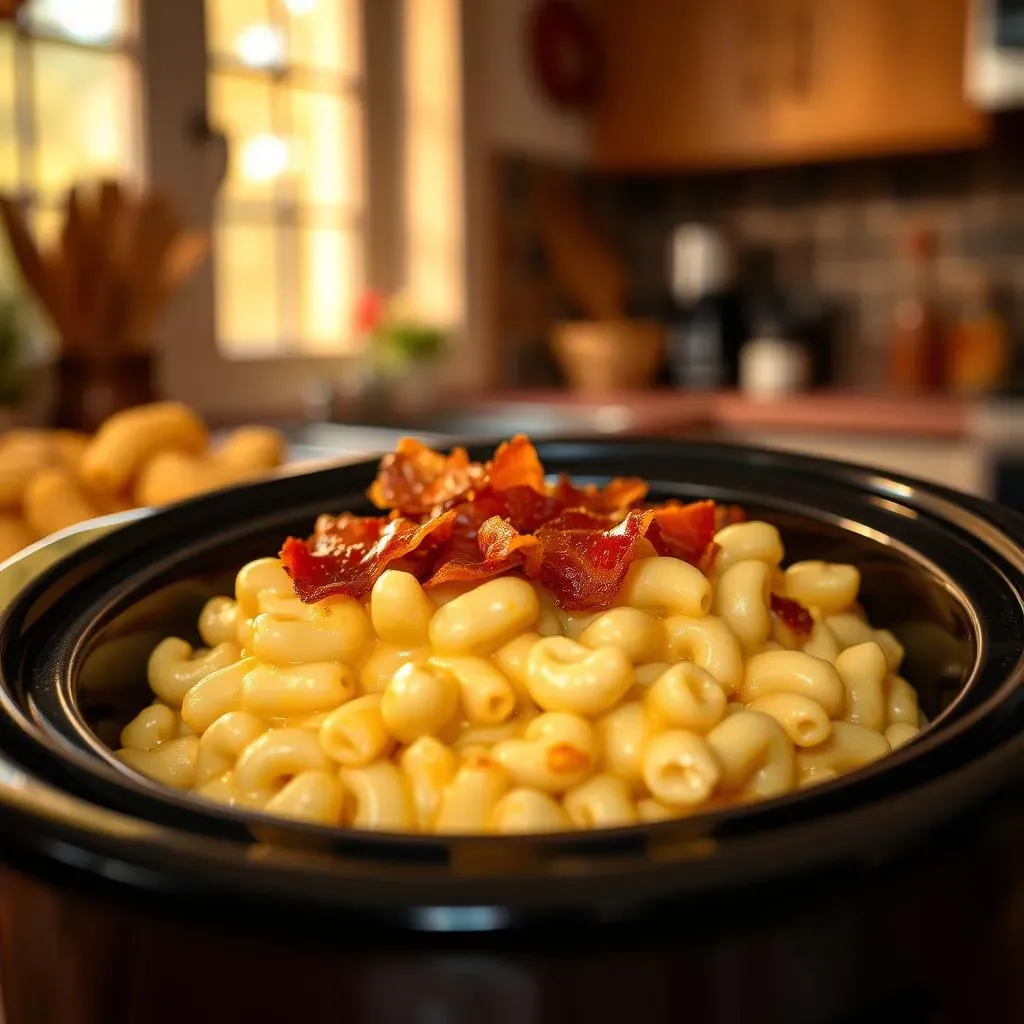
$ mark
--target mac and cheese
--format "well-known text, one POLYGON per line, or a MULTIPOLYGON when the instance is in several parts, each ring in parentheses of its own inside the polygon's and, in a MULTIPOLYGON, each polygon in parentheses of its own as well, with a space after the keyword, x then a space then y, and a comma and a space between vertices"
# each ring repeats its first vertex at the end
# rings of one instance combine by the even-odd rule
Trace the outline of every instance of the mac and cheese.
POLYGON ((860 575, 852 566, 803 561, 783 571, 781 540, 774 526, 750 521, 721 529, 718 565, 707 572, 641 546, 616 596, 598 613, 564 613, 540 584, 512 575, 426 591, 411 572, 384 570, 365 600, 336 596, 311 605, 300 602, 279 559, 262 559, 241 569, 233 597, 213 597, 199 618, 203 649, 170 637, 154 648, 147 671, 155 700, 122 730, 120 760, 155 781, 226 804, 326 825, 433 833, 474 832, 515 833, 626 826, 779 795, 858 769, 914 738, 923 724, 914 689, 898 674, 903 651, 893 635, 873 628, 855 603, 860 575), (804 632, 774 621, 772 594, 801 602, 810 615, 804 632))

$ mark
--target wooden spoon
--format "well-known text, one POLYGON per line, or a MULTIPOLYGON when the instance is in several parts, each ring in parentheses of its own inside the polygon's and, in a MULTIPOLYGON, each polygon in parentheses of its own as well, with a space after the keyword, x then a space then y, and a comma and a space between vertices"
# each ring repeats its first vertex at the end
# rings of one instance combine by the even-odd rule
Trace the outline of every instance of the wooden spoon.
POLYGON ((122 189, 116 181, 104 180, 100 185, 89 242, 91 287, 86 294, 82 317, 85 332, 97 348, 108 351, 115 347, 116 339, 111 336, 110 305, 115 283, 113 244, 116 228, 122 205, 122 189))
POLYGON ((83 202, 78 187, 72 186, 67 190, 65 206, 65 219, 60 238, 60 258, 61 276, 68 301, 70 321, 69 328, 64 337, 66 349, 78 349, 88 345, 87 325, 84 321, 85 295, 83 276, 88 259, 87 220, 83 202))
POLYGON ((170 297, 194 271, 206 256, 208 249, 208 239, 204 233, 196 231, 186 231, 174 239, 164 255, 156 288, 147 295, 148 304, 137 307, 131 336, 139 339, 135 344, 144 344, 160 312, 170 297))
POLYGON ((624 315, 626 284, 626 272, 621 258, 598 230, 570 181, 562 171, 537 171, 534 182, 534 202, 538 217, 539 233, 559 284, 585 315, 595 320, 616 319, 624 315))
POLYGON ((68 328, 67 316, 55 275, 51 266, 44 258, 29 232, 24 213, 21 207, 7 197, 0 196, 0 213, 14 254, 27 285, 35 294, 56 325, 62 336, 68 328))
POLYGON ((123 338, 128 347, 145 348, 150 340, 142 335, 151 325, 155 307, 159 301, 163 264, 174 239, 182 233, 184 223, 172 202, 161 193, 152 193, 143 200, 139 211, 133 250, 134 271, 123 338))

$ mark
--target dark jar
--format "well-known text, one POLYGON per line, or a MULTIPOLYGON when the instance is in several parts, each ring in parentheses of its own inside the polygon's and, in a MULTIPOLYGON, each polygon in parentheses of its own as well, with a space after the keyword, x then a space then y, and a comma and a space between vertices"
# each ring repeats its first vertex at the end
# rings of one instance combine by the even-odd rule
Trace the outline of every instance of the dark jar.
POLYGON ((154 359, 148 352, 103 357, 74 355, 61 357, 55 364, 56 399, 52 418, 54 427, 93 432, 110 416, 119 411, 155 400, 156 396, 153 383, 154 359))

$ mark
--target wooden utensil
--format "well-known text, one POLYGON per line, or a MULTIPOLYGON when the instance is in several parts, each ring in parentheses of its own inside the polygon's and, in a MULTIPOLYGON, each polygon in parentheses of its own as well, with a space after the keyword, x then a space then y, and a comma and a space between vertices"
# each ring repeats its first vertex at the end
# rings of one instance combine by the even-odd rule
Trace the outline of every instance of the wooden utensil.
POLYGON ((27 284, 37 295, 54 320, 59 331, 63 334, 68 326, 63 305, 52 267, 44 260, 28 229, 23 210, 9 198, 0 196, 0 211, 12 250, 27 284))
POLYGON ((159 273, 156 286, 148 295, 148 304, 137 307, 134 313, 134 321, 128 339, 135 338, 142 340, 148 337, 157 315, 173 292, 190 276, 206 256, 208 249, 208 240, 205 233, 192 231, 180 234, 173 240, 165 253, 159 273))
POLYGON ((135 252, 141 203, 138 197, 124 189, 122 193, 119 214, 113 227, 113 232, 110 242, 110 270, 111 280, 106 315, 112 345, 119 349, 123 348, 130 306, 132 288, 137 269, 135 265, 135 252))
POLYGON ((536 174, 533 191, 540 235, 559 284, 587 317, 597 320, 614 320, 623 317, 625 309, 626 273, 620 258, 595 225, 593 217, 584 209, 574 188, 564 172, 544 170, 536 174))
POLYGON ((137 347, 145 344, 144 331, 151 323, 160 302, 160 281, 164 261, 175 238, 182 233, 183 223, 173 204, 161 193, 152 193, 144 199, 139 210, 134 249, 134 269, 123 338, 126 347, 137 347))
POLYGON ((79 189, 72 185, 67 191, 65 205, 65 219, 60 238, 60 257, 61 273, 68 300, 71 321, 68 331, 62 335, 66 349, 73 351, 88 347, 90 340, 86 335, 85 326, 82 321, 85 292, 83 277, 87 273, 88 251, 86 217, 79 189))
POLYGON ((95 347, 102 350, 111 350, 115 344, 109 315, 111 299, 116 283, 113 259, 113 240, 122 202, 122 189, 116 181, 105 180, 100 184, 89 242, 92 286, 86 294, 82 312, 83 329, 86 336, 95 347))
POLYGON ((77 185, 67 189, 64 220, 58 241, 48 253, 41 252, 29 232, 22 209, 10 200, 0 197, 0 213, 25 280, 53 319, 62 340, 63 355, 102 359, 146 351, 155 319, 169 298, 207 254, 208 240, 204 233, 186 230, 180 213, 169 197, 155 191, 140 198, 115 180, 106 179, 91 187, 77 185))

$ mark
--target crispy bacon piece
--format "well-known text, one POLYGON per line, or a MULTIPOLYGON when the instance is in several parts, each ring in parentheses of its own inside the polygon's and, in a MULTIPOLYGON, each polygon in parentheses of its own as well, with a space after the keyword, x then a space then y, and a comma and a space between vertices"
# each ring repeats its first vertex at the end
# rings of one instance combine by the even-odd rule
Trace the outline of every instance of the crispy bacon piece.
POLYGON ((813 620, 809 611, 797 601, 772 593, 770 600, 770 606, 772 614, 776 615, 785 625, 795 633, 804 637, 809 636, 813 629, 813 620))
POLYGON ((715 504, 715 532, 733 524, 747 521, 747 516, 746 512, 742 507, 735 505, 719 505, 715 504))
POLYGON ((364 517, 349 513, 344 513, 338 516, 321 515, 315 524, 313 537, 316 554, 326 554, 343 550, 355 545, 373 545, 378 539, 387 521, 385 517, 364 517))
POLYGON ((654 508, 654 524, 649 532, 648 537, 658 554, 676 557, 698 566, 706 557, 713 543, 716 530, 715 504, 711 501, 700 501, 684 505, 674 502, 654 508))
POLYGON ((428 588, 445 583, 478 581, 494 577, 518 568, 537 569, 542 541, 533 535, 520 533, 506 521, 496 516, 488 519, 479 528, 475 544, 460 548, 452 541, 438 549, 433 558, 434 568, 424 580, 424 586, 428 588))
POLYGON ((534 446, 523 434, 499 446, 489 463, 471 463, 464 448, 455 448, 446 456, 427 447, 415 438, 401 439, 394 453, 383 456, 377 476, 369 491, 369 497, 378 508, 392 510, 409 517, 422 516, 508 492, 519 492, 521 504, 527 492, 543 500, 543 514, 549 517, 565 510, 577 507, 608 514, 628 508, 646 496, 647 484, 636 478, 617 478, 601 489, 593 485, 576 487, 564 473, 550 492, 545 485, 545 473, 534 446))
POLYGON ((705 576, 709 576, 713 570, 718 555, 720 550, 720 545, 713 540, 705 549, 700 558, 695 564, 705 576))
POLYGON ((425 515, 438 506, 470 495, 474 485, 483 479, 483 467, 479 464, 471 463, 464 448, 456 447, 447 456, 431 449, 415 438, 402 438, 396 447, 396 451, 383 457, 375 480, 368 491, 369 498, 378 508, 395 510, 403 516, 414 517, 425 515))
POLYGON ((515 488, 528 488, 539 493, 543 492, 545 483, 545 473, 534 446, 524 435, 517 435, 509 441, 502 443, 497 449, 493 458, 486 468, 486 478, 490 487, 499 492, 515 488))
POLYGON ((615 478, 603 488, 597 488, 594 484, 577 488, 566 474, 562 474, 555 485, 553 498, 559 509, 582 508, 593 512, 609 514, 626 509, 639 502, 647 495, 648 486, 642 479, 630 477, 615 478))
POLYGON ((474 523, 478 525, 495 516, 508 520, 515 529, 522 533, 531 533, 552 518, 559 510, 556 500, 552 497, 526 486, 515 486, 504 490, 485 489, 476 495, 472 502, 457 506, 459 529, 468 528, 474 523))
POLYGON ((551 592, 560 606, 568 610, 596 609, 608 606, 617 594, 634 556, 637 543, 644 537, 654 518, 653 511, 632 510, 618 523, 609 527, 593 514, 577 510, 565 514, 538 530, 536 535, 542 546, 542 560, 535 578, 551 592))
POLYGON ((430 538, 449 533, 455 512, 450 512, 421 523, 402 517, 386 520, 342 515, 330 525, 325 524, 311 542, 290 538, 284 544, 280 556, 301 600, 307 603, 315 603, 329 597, 344 595, 360 598, 369 593, 379 576, 393 563, 416 551, 430 538))
POLYGON ((457 446, 446 456, 429 448, 414 438, 401 439, 394 453, 382 457, 378 474, 369 491, 370 500, 380 508, 394 510, 408 517, 421 516, 450 508, 461 502, 472 501, 478 492, 488 488, 494 491, 525 488, 541 494, 544 490, 544 471, 533 445, 523 434, 500 445, 491 461, 485 464, 470 462, 466 450, 457 446))
MULTIPOLYGON (((657 553, 684 559, 708 572, 719 549, 713 540, 717 528, 745 518, 740 508, 719 509, 710 501, 634 507, 646 497, 647 485, 637 478, 618 478, 603 487, 575 485, 565 474, 550 486, 533 444, 522 434, 501 445, 488 463, 472 463, 462 447, 443 455, 408 437, 399 443, 394 453, 384 457, 368 496, 387 516, 321 516, 310 540, 288 539, 280 555, 301 599, 309 604, 337 594, 363 599, 387 567, 410 571, 427 587, 453 581, 472 582, 515 571, 546 586, 562 608, 575 610, 606 607, 615 597, 644 537, 657 553)), ((794 602, 773 598, 773 611, 797 631, 804 630, 806 611, 794 602)))

